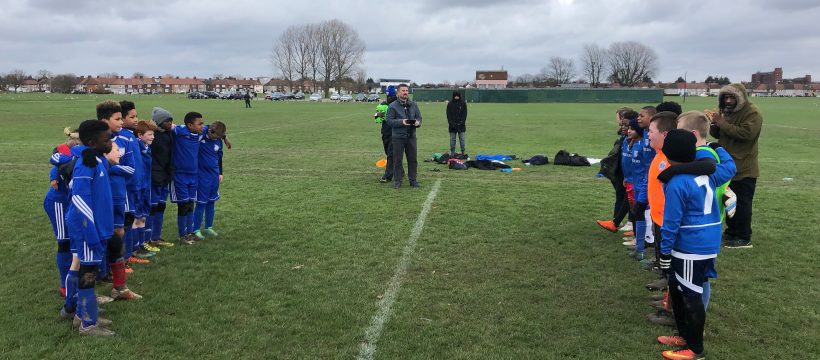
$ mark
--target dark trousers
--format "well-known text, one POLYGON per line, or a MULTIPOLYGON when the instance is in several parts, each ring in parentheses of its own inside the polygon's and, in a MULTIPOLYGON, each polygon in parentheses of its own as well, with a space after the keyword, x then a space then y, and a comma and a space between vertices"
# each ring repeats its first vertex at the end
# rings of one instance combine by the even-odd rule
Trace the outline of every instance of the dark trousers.
POLYGON ((626 193, 626 189, 623 184, 623 179, 622 177, 611 181, 612 184, 615 191, 615 199, 613 215, 613 221, 616 226, 620 226, 620 222, 621 223, 628 213, 630 208, 628 202, 626 193))
POLYGON ((403 158, 406 153, 408 168, 407 172, 410 182, 413 183, 417 181, 417 140, 415 137, 409 138, 401 138, 393 137, 391 141, 393 149, 393 169, 394 181, 397 183, 401 183, 404 177, 403 158))
POLYGON ((736 211, 734 217, 730 218, 727 215, 726 220, 727 226, 725 230, 725 235, 727 239, 733 238, 747 240, 751 240, 752 232, 751 224, 752 220, 752 204, 756 186, 756 178, 744 178, 736 181, 732 180, 729 186, 735 193, 737 197, 736 211))
POLYGON ((383 177, 389 180, 392 180, 394 171, 393 166, 393 159, 392 134, 382 134, 382 140, 385 154, 387 159, 387 163, 385 169, 383 177))
POLYGON ((679 335, 685 339, 689 348, 696 353, 703 353, 704 349, 703 340, 703 332, 705 325, 705 319, 706 315, 701 296, 685 296, 678 287, 674 272, 669 275, 668 288, 669 300, 675 316, 675 320, 679 335))
POLYGON ((251 104, 250 100, 245 100, 245 104, 246 108, 251 108, 251 104))

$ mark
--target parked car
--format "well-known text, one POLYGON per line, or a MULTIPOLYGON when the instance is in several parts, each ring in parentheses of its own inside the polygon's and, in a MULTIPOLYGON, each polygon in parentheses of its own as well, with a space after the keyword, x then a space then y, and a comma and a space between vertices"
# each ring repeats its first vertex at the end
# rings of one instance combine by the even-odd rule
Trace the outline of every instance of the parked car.
POLYGON ((220 98, 220 94, 216 92, 212 91, 203 91, 202 94, 206 96, 206 98, 211 99, 218 99, 220 98))
POLYGON ((197 91, 192 92, 188 93, 187 97, 190 99, 206 99, 208 98, 207 95, 197 91))
POLYGON ((265 100, 277 101, 286 99, 286 95, 280 92, 272 92, 265 95, 265 100))
POLYGON ((320 93, 314 93, 309 97, 309 101, 320 101, 322 97, 320 93))
POLYGON ((243 94, 237 91, 226 91, 221 94, 220 98, 223 99, 235 100, 236 99, 242 99, 243 95, 243 94))
POLYGON ((304 100, 305 98, 305 97, 304 93, 300 91, 294 94, 293 95, 293 99, 298 100, 304 100))
POLYGON ((338 94, 333 94, 330 96, 330 100, 335 101, 339 101, 340 99, 340 95, 338 94))
POLYGON ((372 94, 368 96, 366 101, 369 102, 380 102, 380 96, 377 94, 372 94))
POLYGON ((353 100, 353 96, 348 94, 344 94, 346 95, 341 95, 340 100, 340 101, 344 102, 348 102, 353 100))
POLYGON ((362 102, 366 101, 366 96, 362 93, 360 93, 356 95, 354 99, 355 99, 356 102, 362 102))

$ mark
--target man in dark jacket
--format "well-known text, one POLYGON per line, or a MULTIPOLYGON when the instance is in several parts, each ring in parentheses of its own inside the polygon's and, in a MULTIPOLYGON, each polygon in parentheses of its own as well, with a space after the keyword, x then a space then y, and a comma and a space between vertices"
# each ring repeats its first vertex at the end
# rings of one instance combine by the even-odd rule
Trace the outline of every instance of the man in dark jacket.
POLYGON ((251 96, 249 91, 246 91, 243 97, 243 100, 244 98, 246 108, 251 108, 251 96))
POLYGON ((719 96, 719 112, 709 112, 712 122, 710 133, 731 156, 735 162, 737 170, 736 174, 730 183, 730 187, 737 196, 737 203, 734 217, 725 219, 727 226, 724 232, 724 246, 731 248, 747 248, 752 247, 751 238, 752 203, 756 185, 756 180, 759 176, 758 157, 758 140, 761 131, 763 119, 762 114, 756 106, 749 102, 745 87, 740 84, 730 84, 720 89, 719 96))
POLYGON ((451 157, 455 156, 456 135, 458 135, 461 153, 463 156, 465 153, 465 138, 467 113, 468 111, 466 103, 458 91, 454 91, 452 95, 451 101, 447 104, 446 113, 448 123, 450 138, 450 153, 451 157))
POLYGON ((155 133, 155 137, 151 147, 151 155, 152 159, 151 170, 151 204, 150 214, 153 219, 151 241, 163 246, 171 246, 174 244, 161 239, 164 214, 167 198, 169 194, 169 185, 173 177, 174 171, 171 160, 173 147, 172 144, 173 138, 170 133, 173 119, 171 113, 164 109, 159 107, 155 107, 152 112, 152 119, 157 125, 159 129, 155 133))
POLYGON ((387 110, 389 105, 397 99, 396 94, 396 89, 392 85, 387 88, 387 93, 386 100, 377 105, 377 109, 375 115, 376 122, 381 124, 381 135, 383 146, 387 161, 384 173, 380 181, 382 184, 393 180, 393 158, 392 135, 392 129, 386 121, 387 110))
POLYGON ((400 84, 397 89, 398 100, 393 102, 388 106, 387 117, 388 124, 392 129, 392 137, 394 172, 394 188, 400 188, 404 175, 403 163, 403 157, 406 153, 408 165, 408 176, 411 187, 417 188, 421 186, 417 181, 417 148, 416 129, 421 126, 422 117, 417 104, 409 99, 409 89, 407 84, 400 84))

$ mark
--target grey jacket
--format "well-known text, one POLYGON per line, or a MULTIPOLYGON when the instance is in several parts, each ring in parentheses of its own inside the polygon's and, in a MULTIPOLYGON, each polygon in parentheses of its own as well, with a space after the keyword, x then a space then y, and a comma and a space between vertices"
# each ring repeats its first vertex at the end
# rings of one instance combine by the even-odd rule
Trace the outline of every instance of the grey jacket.
POLYGON ((422 116, 418 107, 414 101, 408 100, 406 103, 406 110, 405 108, 405 104, 402 104, 401 100, 396 100, 389 105, 386 118, 389 126, 392 128, 392 137, 397 138, 415 138, 416 126, 406 126, 402 124, 402 119, 416 119, 420 127, 422 120, 422 116))

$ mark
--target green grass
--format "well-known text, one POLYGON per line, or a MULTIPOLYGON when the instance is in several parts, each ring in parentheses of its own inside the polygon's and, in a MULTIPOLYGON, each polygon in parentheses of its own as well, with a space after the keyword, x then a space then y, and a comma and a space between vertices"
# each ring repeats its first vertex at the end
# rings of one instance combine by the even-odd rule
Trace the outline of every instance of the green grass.
MULTIPOLYGON (((94 104, 111 96, 20 95, 0 94, 3 157, 0 181, 0 279, 0 359, 119 358, 219 358, 348 359, 356 357, 366 331, 392 276, 425 199, 437 178, 442 180, 391 315, 377 344, 375 358, 448 359, 588 359, 657 359, 662 348, 653 339, 671 330, 646 323, 649 293, 642 286, 652 277, 627 258, 619 236, 601 231, 593 221, 611 213, 612 191, 609 182, 595 176, 598 169, 542 166, 515 172, 450 171, 431 163, 419 163, 421 190, 406 188, 397 191, 377 182, 380 172, 373 163, 382 157, 378 126, 372 122, 373 105, 258 101, 247 111, 241 101, 189 100, 172 96, 134 96, 141 118, 148 118, 152 106, 164 106, 180 120, 187 111, 203 112, 207 121, 224 120, 235 148, 225 153, 225 175, 215 223, 221 237, 191 246, 162 250, 154 264, 138 266, 128 282, 145 300, 104 305, 117 333, 113 339, 80 338, 68 323, 59 321, 54 239, 42 207, 51 149, 63 140, 62 129, 94 116, 94 104)), ((817 98, 798 99, 754 99, 765 115, 760 145, 760 170, 754 212, 754 249, 721 252, 707 322, 706 345, 712 359, 810 359, 820 347, 820 291, 818 283, 820 176, 820 110, 817 98)), ((471 104, 467 136, 469 154, 506 153, 526 157, 543 153, 551 158, 560 148, 600 159, 612 145, 616 104, 471 104)), ((448 138, 443 103, 420 104, 426 120, 418 135, 420 157, 447 150, 448 138)), ((688 98, 684 110, 714 107, 714 98, 688 98)), ((175 233, 175 208, 168 207, 165 234, 175 233)))

